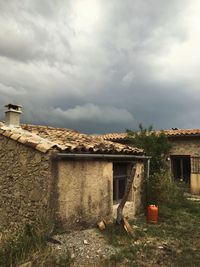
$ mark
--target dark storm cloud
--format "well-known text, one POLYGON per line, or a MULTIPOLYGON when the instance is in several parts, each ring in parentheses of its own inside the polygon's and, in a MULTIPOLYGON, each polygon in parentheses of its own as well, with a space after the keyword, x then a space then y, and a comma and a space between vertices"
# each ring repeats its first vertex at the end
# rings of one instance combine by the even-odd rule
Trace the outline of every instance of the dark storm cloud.
POLYGON ((93 133, 111 131, 122 131, 126 128, 135 128, 140 121, 147 125, 152 124, 157 128, 176 127, 194 127, 198 122, 196 118, 199 113, 197 100, 200 96, 197 89, 195 95, 190 93, 193 89, 194 83, 191 78, 181 74, 180 59, 171 56, 175 46, 187 43, 190 38, 190 33, 185 21, 185 11, 188 7, 187 1, 181 0, 170 1, 152 0, 147 1, 143 0, 107 1, 102 0, 44 1, 0 1, 0 72, 1 114, 3 114, 2 106, 8 102, 17 102, 24 106, 23 121, 57 125, 93 133))

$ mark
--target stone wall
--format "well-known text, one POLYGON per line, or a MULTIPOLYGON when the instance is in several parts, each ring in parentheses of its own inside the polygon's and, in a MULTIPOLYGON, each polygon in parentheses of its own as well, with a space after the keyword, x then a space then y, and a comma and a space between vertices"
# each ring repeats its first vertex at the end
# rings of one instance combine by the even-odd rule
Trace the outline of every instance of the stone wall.
POLYGON ((172 145, 172 147, 170 153, 172 155, 185 155, 196 156, 200 156, 200 140, 194 139, 190 138, 192 139, 171 139, 170 142, 172 145))
POLYGON ((46 155, 36 151, 30 147, 25 146, 4 136, 0 136, 0 232, 5 235, 11 233, 13 236, 20 232, 20 231, 27 223, 31 223, 36 220, 40 215, 44 216, 48 209, 50 184, 50 166, 49 157, 46 155))
POLYGON ((96 160, 79 160, 75 161, 65 160, 60 160, 58 164, 58 196, 59 198, 58 203, 59 217, 63 224, 70 225, 74 225, 78 222, 95 223, 99 218, 103 218, 112 214, 112 164, 111 162, 96 160))

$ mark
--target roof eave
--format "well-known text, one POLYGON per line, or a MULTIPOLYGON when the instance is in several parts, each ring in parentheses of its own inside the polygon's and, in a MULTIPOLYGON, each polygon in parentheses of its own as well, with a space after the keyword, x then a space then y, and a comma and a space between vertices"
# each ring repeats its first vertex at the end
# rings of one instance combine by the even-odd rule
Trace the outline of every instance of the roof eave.
POLYGON ((67 158, 76 159, 80 158, 91 159, 127 159, 143 160, 147 160, 151 158, 151 157, 143 155, 137 155, 119 154, 101 154, 83 153, 56 153, 54 156, 54 157, 59 158, 67 158))
POLYGON ((187 137, 200 137, 200 134, 184 134, 180 135, 176 134, 178 135, 167 135, 168 138, 177 138, 182 137, 180 138, 187 137))

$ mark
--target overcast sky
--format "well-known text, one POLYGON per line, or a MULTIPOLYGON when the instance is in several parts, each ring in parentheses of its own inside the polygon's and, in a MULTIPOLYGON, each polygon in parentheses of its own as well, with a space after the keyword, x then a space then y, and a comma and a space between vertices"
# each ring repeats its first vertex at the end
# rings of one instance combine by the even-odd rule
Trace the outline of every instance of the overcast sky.
POLYGON ((23 104, 23 122, 38 124, 44 124, 76 129, 83 132, 91 133, 122 132, 127 128, 135 130, 140 122, 146 126, 153 124, 154 128, 200 128, 200 0, 194 0, 70 0, 0 0, 0 118, 4 117, 4 105, 11 102, 23 104))

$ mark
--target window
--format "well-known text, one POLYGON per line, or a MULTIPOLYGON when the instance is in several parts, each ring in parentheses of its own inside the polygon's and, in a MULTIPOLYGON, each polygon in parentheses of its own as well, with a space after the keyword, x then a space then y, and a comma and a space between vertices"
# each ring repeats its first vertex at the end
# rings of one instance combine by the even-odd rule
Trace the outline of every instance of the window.
POLYGON ((113 163, 113 201, 119 201, 123 197, 126 185, 127 179, 127 164, 125 163, 113 163))

